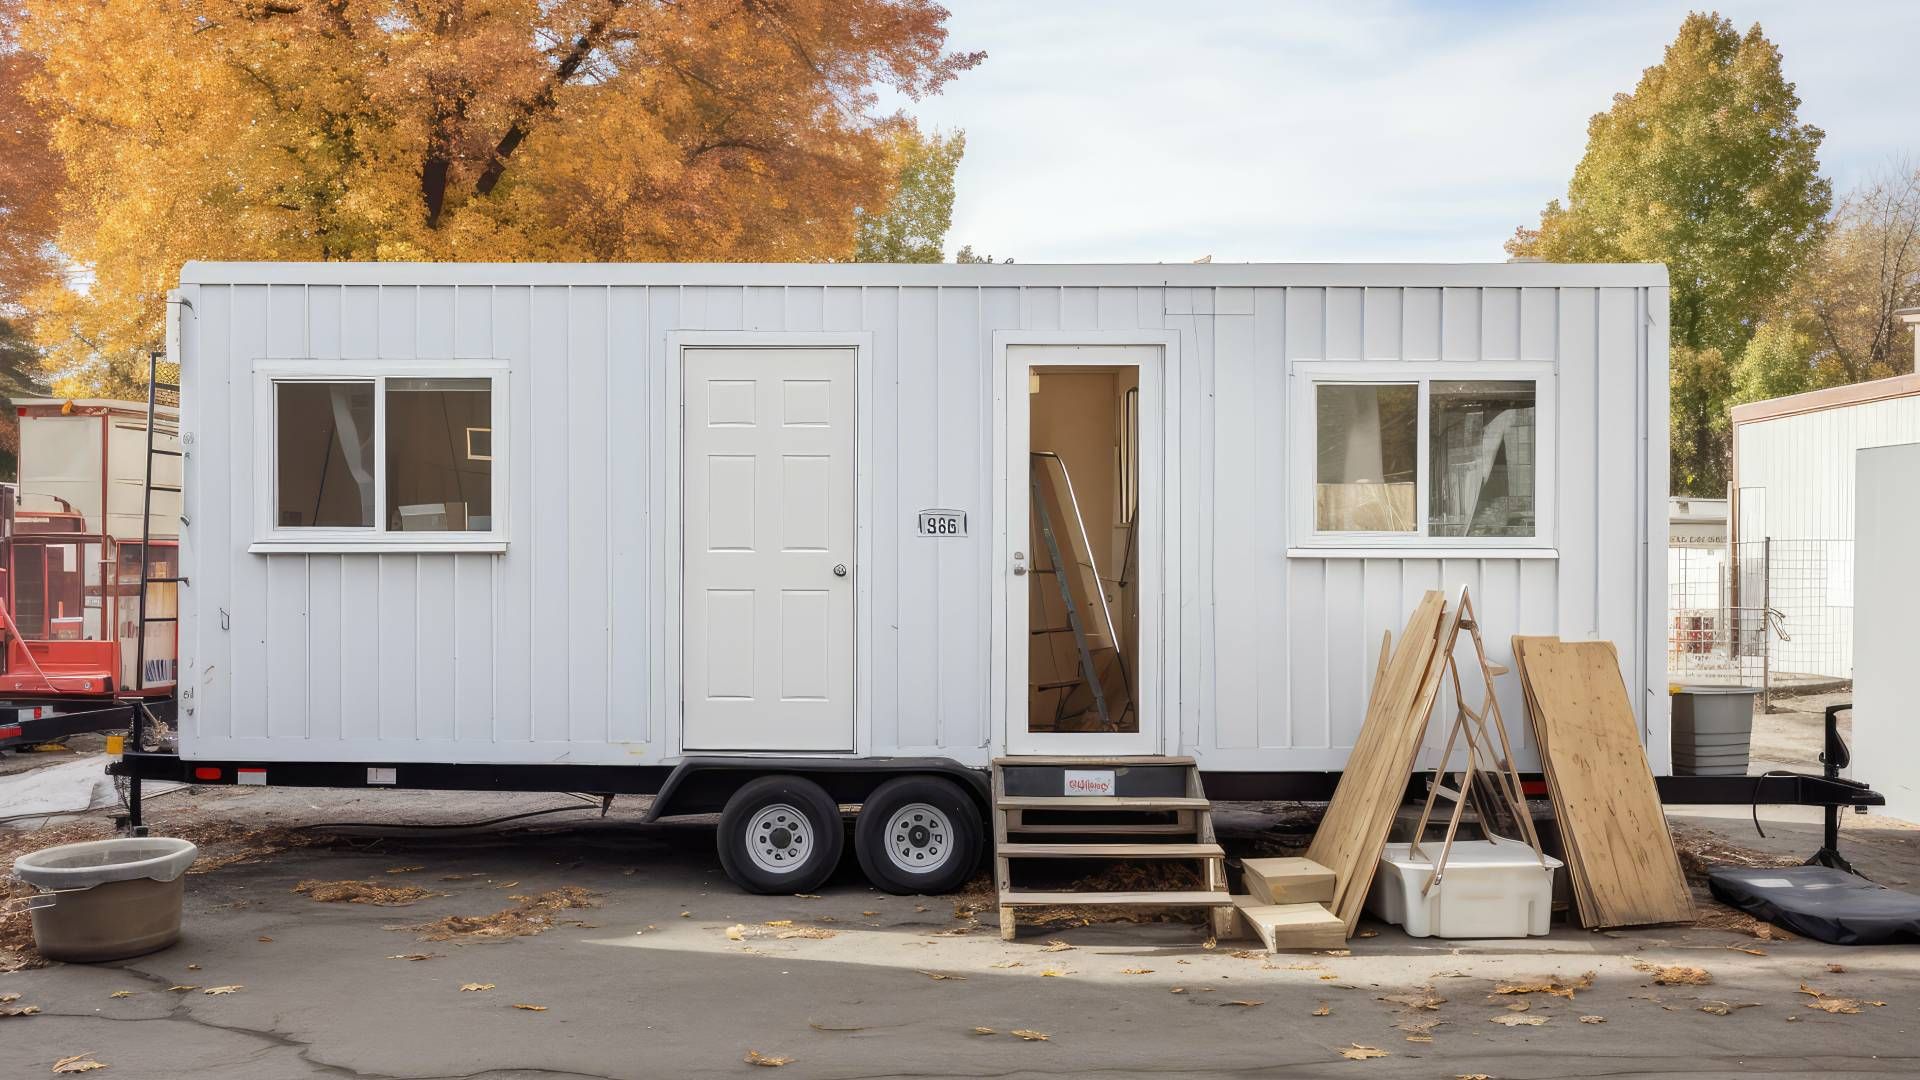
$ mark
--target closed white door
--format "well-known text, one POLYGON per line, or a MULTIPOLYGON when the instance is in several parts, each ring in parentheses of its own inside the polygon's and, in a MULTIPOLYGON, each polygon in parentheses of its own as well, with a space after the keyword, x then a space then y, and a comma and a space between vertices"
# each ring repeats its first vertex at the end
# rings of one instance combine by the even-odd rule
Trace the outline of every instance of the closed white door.
POLYGON ((684 747, 691 750, 852 750, 854 737, 855 352, 851 349, 702 348, 685 350, 683 624, 684 747))

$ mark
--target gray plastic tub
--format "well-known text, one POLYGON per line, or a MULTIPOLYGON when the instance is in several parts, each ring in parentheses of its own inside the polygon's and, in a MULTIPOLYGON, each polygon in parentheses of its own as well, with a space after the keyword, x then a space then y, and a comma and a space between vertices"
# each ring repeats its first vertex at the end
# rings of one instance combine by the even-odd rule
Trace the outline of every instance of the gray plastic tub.
POLYGON ((1675 775, 1745 775, 1749 768, 1754 699, 1760 694, 1759 688, 1728 686, 1683 686, 1674 692, 1672 703, 1672 750, 1675 775))
POLYGON ((44 957, 61 961, 96 962, 137 956, 171 946, 180 936, 185 873, 198 854, 194 844, 177 838, 147 837, 102 840, 58 846, 20 856, 14 861, 13 876, 41 891, 29 900, 36 946, 44 957))

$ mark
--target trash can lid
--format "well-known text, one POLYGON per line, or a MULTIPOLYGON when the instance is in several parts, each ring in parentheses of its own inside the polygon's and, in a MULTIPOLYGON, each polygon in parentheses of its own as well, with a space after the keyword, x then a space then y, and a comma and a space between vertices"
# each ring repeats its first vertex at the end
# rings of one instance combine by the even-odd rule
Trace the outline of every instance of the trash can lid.
POLYGON ((56 846, 21 855, 14 860, 13 875, 22 881, 45 889, 82 889, 117 881, 147 878, 166 883, 181 877, 197 856, 197 846, 183 839, 163 837, 136 837, 99 840, 56 846))

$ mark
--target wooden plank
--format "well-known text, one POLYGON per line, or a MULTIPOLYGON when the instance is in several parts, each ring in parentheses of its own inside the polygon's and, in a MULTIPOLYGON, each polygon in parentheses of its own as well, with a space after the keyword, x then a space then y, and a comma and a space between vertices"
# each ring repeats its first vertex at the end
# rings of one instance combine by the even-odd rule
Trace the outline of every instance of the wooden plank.
POLYGON ((1218 844, 1211 843, 1192 843, 1174 844, 1152 843, 1008 843, 997 846, 996 855, 1005 858, 1104 858, 1127 859, 1170 859, 1223 858, 1225 853, 1218 844))
POLYGON ((1003 796, 995 804, 1002 809, 1095 810, 1199 810, 1211 806, 1207 798, 1179 797, 1110 796, 1003 796))
POLYGON ((1596 927, 1689 921, 1695 918, 1690 893, 1677 857, 1612 643, 1603 641, 1563 642, 1552 639, 1529 639, 1517 644, 1541 755, 1549 773, 1549 789, 1576 878, 1583 924, 1596 927))
POLYGON ((1335 895, 1337 879, 1333 871, 1307 858, 1291 857, 1246 859, 1242 865, 1249 892, 1266 904, 1331 903, 1335 895))
POLYGON ((1235 909, 1241 920, 1250 926, 1269 950, 1341 948, 1348 938, 1346 923, 1320 903, 1267 905, 1256 903, 1251 896, 1235 897, 1235 909))
POLYGON ((1405 791, 1437 684, 1436 636, 1444 611, 1444 595, 1428 590, 1414 610, 1382 677, 1373 688, 1365 720, 1327 812, 1306 857, 1334 872, 1337 884, 1332 910, 1354 928, 1397 807, 1405 791))
POLYGON ((1154 906, 1231 907, 1234 899, 1225 891, 1189 890, 1182 891, 1080 892, 1003 891, 999 899, 1000 907, 1031 906, 1154 906))

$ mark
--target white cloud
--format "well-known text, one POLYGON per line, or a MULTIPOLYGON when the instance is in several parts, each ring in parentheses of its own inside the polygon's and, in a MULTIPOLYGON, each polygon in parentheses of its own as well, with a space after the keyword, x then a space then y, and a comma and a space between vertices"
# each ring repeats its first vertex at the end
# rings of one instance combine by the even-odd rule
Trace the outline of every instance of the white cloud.
MULTIPOLYGON (((1686 4, 1377 3, 1310 4, 949 0, 953 47, 987 49, 990 58, 939 96, 910 107, 924 122, 968 130, 951 243, 1029 261, 1183 261, 1209 253, 1219 260, 1501 259, 1500 243, 1563 189, 1584 145, 1586 122, 1658 58, 1687 11, 1686 4)), ((1721 7, 1741 27, 1758 20, 1777 44, 1804 100, 1802 118, 1828 131, 1822 162, 1841 189, 1899 152, 1920 150, 1911 107, 1919 96, 1908 55, 1920 33, 1920 10, 1909 0, 1890 0, 1835 14, 1828 5, 1782 2, 1739 3, 1721 7)))

